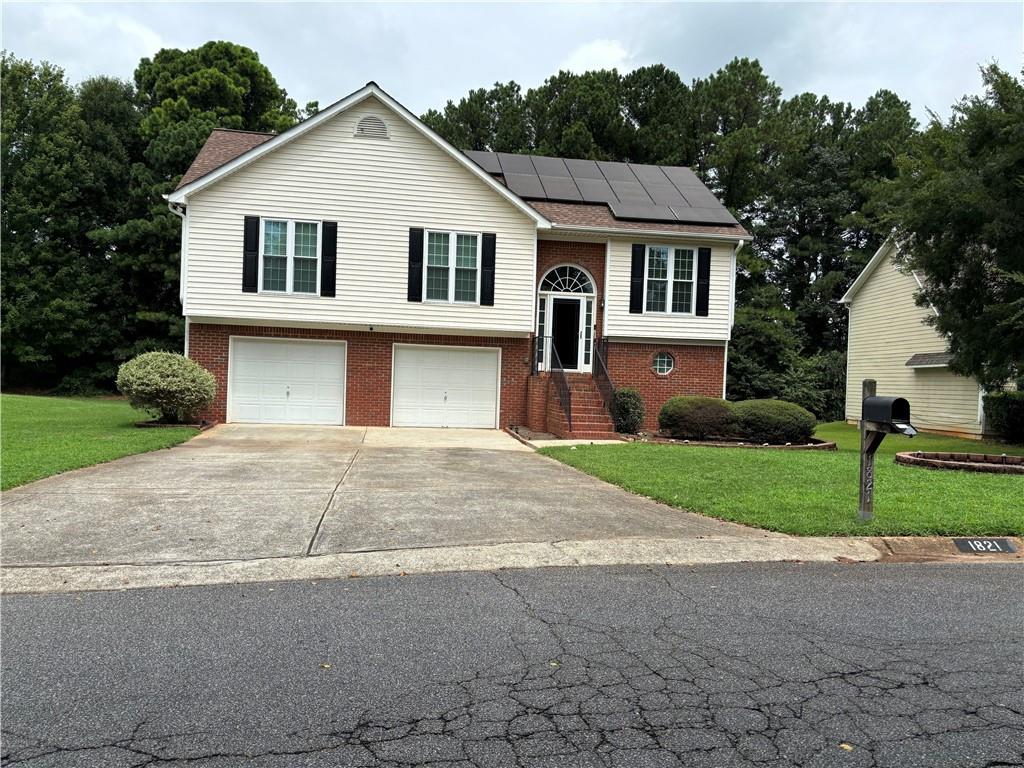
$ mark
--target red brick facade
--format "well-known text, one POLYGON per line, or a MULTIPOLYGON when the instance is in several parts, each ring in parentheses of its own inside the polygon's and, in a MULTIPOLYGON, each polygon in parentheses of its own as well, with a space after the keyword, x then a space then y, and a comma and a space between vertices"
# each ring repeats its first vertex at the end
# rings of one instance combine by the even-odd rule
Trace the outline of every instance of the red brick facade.
POLYGON ((525 338, 496 338, 338 331, 332 330, 222 325, 191 323, 189 327, 189 356, 213 373, 217 381, 217 395, 214 404, 202 417, 211 421, 226 421, 229 337, 237 336, 347 341, 346 424, 357 426, 387 426, 390 422, 390 408, 392 345, 396 343, 411 343, 462 346, 501 347, 500 427, 525 423, 527 382, 530 372, 530 340, 525 338))
POLYGON ((609 374, 616 387, 633 387, 639 391, 644 401, 646 413, 644 429, 650 431, 656 430, 658 413, 661 407, 669 398, 679 395, 700 395, 722 398, 725 369, 725 348, 721 346, 707 346, 648 343, 643 344, 609 342, 608 347, 608 364, 609 374), (654 356, 663 350, 674 357, 674 369, 666 375, 658 375, 652 368, 654 356))
POLYGON ((536 279, 538 287, 542 279, 551 268, 561 264, 570 264, 582 267, 594 278, 597 297, 594 322, 595 328, 595 339, 603 327, 603 302, 599 299, 604 296, 606 245, 602 243, 580 242, 571 242, 540 240, 537 245, 537 272, 536 279))

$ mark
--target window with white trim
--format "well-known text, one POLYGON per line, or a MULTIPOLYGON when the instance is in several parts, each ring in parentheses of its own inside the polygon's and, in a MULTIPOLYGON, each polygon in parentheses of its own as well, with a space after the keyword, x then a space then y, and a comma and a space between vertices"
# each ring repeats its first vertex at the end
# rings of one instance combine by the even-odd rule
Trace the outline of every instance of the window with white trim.
POLYGON ((263 219, 260 233, 261 287, 262 291, 313 294, 319 294, 320 250, 320 222, 274 219, 263 219))
POLYGON ((666 375, 672 372, 674 368, 674 358, 669 352, 659 352, 654 357, 652 364, 652 369, 659 375, 666 375))
POLYGON ((425 241, 424 298, 428 301, 477 304, 479 300, 480 279, 481 239, 479 234, 427 230, 425 241))
POLYGON ((648 246, 645 268, 645 311, 684 314, 692 314, 695 289, 694 249, 664 246, 648 246))

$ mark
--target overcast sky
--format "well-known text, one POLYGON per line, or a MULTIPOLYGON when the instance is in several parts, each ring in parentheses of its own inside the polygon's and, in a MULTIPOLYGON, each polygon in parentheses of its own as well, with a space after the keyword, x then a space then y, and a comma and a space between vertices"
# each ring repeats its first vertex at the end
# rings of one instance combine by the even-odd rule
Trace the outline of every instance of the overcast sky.
POLYGON ((859 104, 879 88, 889 88, 910 101, 919 120, 931 109, 945 117, 959 96, 980 91, 979 65, 994 61, 1019 74, 1024 46, 1024 4, 1018 0, 1002 3, 844 3, 530 4, 150 3, 5 3, 3 7, 3 47, 18 57, 49 61, 63 67, 72 83, 102 73, 130 79, 138 60, 164 47, 191 48, 211 39, 226 39, 252 47, 300 106, 312 99, 326 105, 373 79, 417 114, 496 81, 515 80, 525 87, 537 85, 555 71, 615 67, 622 71, 658 61, 678 71, 685 81, 711 73, 736 56, 756 57, 789 97, 806 90, 859 104))

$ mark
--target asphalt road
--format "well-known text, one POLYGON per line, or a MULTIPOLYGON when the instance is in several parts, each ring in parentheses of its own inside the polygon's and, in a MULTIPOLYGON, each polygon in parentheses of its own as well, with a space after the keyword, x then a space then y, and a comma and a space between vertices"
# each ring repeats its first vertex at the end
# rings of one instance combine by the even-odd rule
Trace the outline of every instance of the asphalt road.
POLYGON ((414 766, 815 766, 927 768, 1024 765, 1024 569, 1014 565, 765 565, 553 569, 60 595, 14 596, 2 600, 3 764, 28 766, 414 766))

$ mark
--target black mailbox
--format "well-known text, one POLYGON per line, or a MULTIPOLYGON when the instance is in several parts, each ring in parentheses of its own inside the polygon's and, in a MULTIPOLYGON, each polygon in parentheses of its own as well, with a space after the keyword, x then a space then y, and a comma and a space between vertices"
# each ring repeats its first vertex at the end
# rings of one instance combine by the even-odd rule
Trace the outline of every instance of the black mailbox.
POLYGON ((895 397, 868 396, 862 401, 862 420, 873 423, 871 428, 877 431, 884 431, 912 436, 917 433, 910 423, 910 408, 909 403, 905 398, 895 397))

